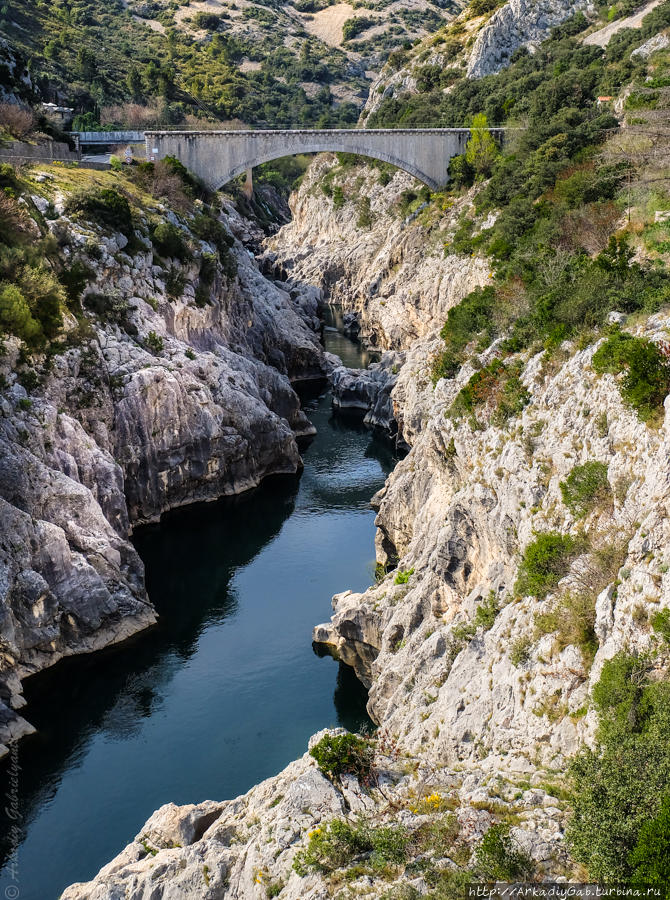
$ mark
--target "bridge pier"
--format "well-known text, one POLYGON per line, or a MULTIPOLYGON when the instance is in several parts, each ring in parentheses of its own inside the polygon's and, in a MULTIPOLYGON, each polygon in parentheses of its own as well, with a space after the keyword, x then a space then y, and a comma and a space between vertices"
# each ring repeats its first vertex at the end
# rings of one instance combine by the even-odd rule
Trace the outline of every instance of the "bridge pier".
POLYGON ((251 200, 253 193, 253 172, 250 166, 246 171, 246 176, 245 181, 242 188, 243 192, 247 199, 251 200))

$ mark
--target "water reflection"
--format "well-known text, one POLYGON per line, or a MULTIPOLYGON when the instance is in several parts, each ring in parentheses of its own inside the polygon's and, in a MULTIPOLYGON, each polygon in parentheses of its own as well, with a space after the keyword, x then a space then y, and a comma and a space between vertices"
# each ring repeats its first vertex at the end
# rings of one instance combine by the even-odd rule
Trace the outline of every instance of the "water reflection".
MULTIPOLYGON (((394 461, 388 444, 372 435, 357 421, 333 416, 329 395, 313 393, 304 403, 319 433, 304 451, 305 468, 301 476, 273 478, 248 494, 175 512, 137 534, 136 545, 146 564, 148 590, 161 616, 157 626, 118 647, 63 662, 25 682, 29 716, 39 731, 20 745, 20 802, 24 840, 19 852, 22 900, 51 900, 70 882, 88 879, 132 838, 155 808, 168 801, 179 803, 232 797, 275 772, 304 751, 308 736, 324 726, 341 724, 354 731, 369 722, 365 710, 366 693, 349 669, 316 657, 311 648, 311 626, 329 617, 331 594, 348 587, 360 591, 370 583, 374 562, 374 518, 368 500, 381 486, 394 461)), ((0 813, 0 848, 7 853, 9 821, 0 813)), ((0 891, 10 884, 6 873, 0 879, 0 891)))

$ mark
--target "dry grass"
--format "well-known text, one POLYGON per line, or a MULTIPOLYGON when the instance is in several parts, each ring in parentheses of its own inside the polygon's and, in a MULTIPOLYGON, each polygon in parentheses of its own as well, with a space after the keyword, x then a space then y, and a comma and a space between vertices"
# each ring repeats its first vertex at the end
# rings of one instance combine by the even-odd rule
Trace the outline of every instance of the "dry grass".
POLYGON ((15 104, 7 103, 0 103, 0 131, 5 131, 18 140, 22 140, 29 136, 34 130, 34 126, 35 122, 33 112, 30 110, 15 104))
POLYGON ((35 230, 35 226, 25 207, 19 204, 16 199, 0 190, 0 228, 4 233, 25 234, 29 234, 35 230))

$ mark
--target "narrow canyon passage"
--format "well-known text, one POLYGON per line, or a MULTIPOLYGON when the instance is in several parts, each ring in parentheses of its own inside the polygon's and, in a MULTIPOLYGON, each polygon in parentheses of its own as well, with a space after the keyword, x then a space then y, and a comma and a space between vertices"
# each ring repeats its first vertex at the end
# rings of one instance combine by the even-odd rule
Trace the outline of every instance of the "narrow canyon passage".
MULTIPOLYGON (((24 836, 17 859, 21 900, 54 900, 69 883, 88 879, 133 837, 153 810, 169 800, 178 804, 235 797, 303 753, 309 736, 319 729, 340 724, 353 730, 367 723, 365 692, 349 670, 314 654, 311 644, 312 625, 329 618, 331 594, 345 589, 362 590, 374 579, 374 515, 368 503, 395 463, 389 443, 372 435, 356 418, 332 416, 330 395, 307 391, 302 402, 319 433, 304 451, 305 468, 301 476, 272 479, 248 494, 168 515, 161 525, 138 531, 135 542, 146 565, 149 593, 160 614, 159 625, 122 646, 84 658, 68 660, 26 682, 25 692, 37 734, 18 745, 21 826, 24 836)), ((325 333, 325 348, 342 356, 346 365, 367 365, 366 351, 335 330, 333 317, 325 333)), ((4 817, 0 825, 5 859, 10 821, 4 817)), ((0 892, 11 884, 6 866, 0 879, 0 892)), ((7 766, 0 775, 3 796, 7 789, 7 766)))

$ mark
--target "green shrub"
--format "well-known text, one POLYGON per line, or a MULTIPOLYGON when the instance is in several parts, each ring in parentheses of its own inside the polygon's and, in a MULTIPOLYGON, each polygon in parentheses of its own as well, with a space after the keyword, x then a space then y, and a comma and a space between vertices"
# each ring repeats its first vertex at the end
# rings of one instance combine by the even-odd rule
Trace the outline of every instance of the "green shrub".
POLYGON ((595 598, 587 594, 570 594, 560 600, 552 610, 535 615, 535 624, 539 632, 545 634, 556 633, 556 644, 559 651, 570 645, 578 647, 581 652, 585 667, 590 668, 598 648, 598 642, 595 630, 595 598))
POLYGON ((666 812, 661 808, 670 783, 670 681, 650 678, 652 666, 648 659, 622 652, 604 664, 600 680, 593 690, 593 700, 600 718, 596 749, 585 749, 570 766, 574 789, 574 810, 566 834, 573 858, 586 866, 592 879, 600 881, 631 881, 640 866, 640 875, 654 878, 658 873, 657 860, 667 858, 666 812))
POLYGON ((343 23, 342 32, 342 42, 350 40, 366 29, 376 24, 376 20, 369 17, 362 16, 348 19, 343 23))
POLYGON ((530 657, 530 647, 533 645, 531 639, 527 636, 523 636, 515 641, 511 646, 509 656, 510 660, 515 667, 517 667, 527 662, 530 657))
POLYGON ((620 387, 622 396, 637 412, 640 419, 646 421, 662 410, 665 398, 670 390, 670 365, 657 346, 648 340, 630 335, 624 332, 616 332, 605 341, 594 354, 592 362, 594 368, 598 373, 624 374, 620 387))
POLYGON ((345 202, 345 198, 343 190, 340 185, 335 185, 332 189, 333 206, 335 210, 339 210, 343 207, 345 202))
POLYGON ((198 11, 194 17, 194 24, 196 28, 211 31, 216 31, 222 23, 222 18, 218 15, 206 12, 198 11))
POLYGON ((498 8, 501 4, 500 0, 471 0, 469 8, 474 16, 480 16, 493 11, 498 8))
POLYGON ((20 289, 16 285, 8 284, 0 284, 0 333, 4 332, 18 337, 29 345, 33 345, 41 340, 43 333, 40 324, 36 321, 31 312, 29 305, 20 289))
POLYGON ((90 259, 100 260, 103 254, 102 249, 97 241, 91 238, 88 238, 84 248, 85 252, 90 259))
POLYGON ((630 856, 630 863, 633 868, 635 882, 667 888, 670 883, 670 795, 666 795, 661 804, 658 814, 652 819, 644 823, 641 827, 636 845, 630 856))
POLYGON ((355 775, 359 779, 368 777, 370 773, 374 752, 370 741, 353 734, 348 733, 336 735, 326 734, 309 752, 316 761, 321 772, 330 778, 337 778, 341 775, 347 773, 355 775))
POLYGON ((551 532, 539 534, 525 549, 520 566, 515 589, 518 594, 535 596, 542 599, 553 589, 568 571, 570 564, 582 548, 582 543, 574 536, 551 532))
POLYGON ((481 343, 488 344, 494 336, 493 311, 496 305, 496 291, 491 285, 484 288, 477 288, 464 298, 461 303, 449 310, 445 324, 440 333, 446 348, 433 360, 432 375, 434 384, 440 378, 451 378, 456 374, 463 360, 463 350, 474 338, 479 338, 481 343))
POLYGON ((328 873, 346 865, 358 854, 368 850, 368 843, 355 827, 348 822, 340 819, 335 819, 327 825, 315 828, 310 834, 307 848, 297 852, 293 862, 293 869, 302 877, 313 871, 328 873))
POLYGON ((487 881, 496 882, 500 881, 505 882, 520 881, 529 879, 534 869, 534 864, 531 858, 520 849, 511 835, 510 824, 495 824, 489 828, 476 851, 475 862, 476 870, 481 878, 487 881))
POLYGON ((73 305, 78 305, 82 294, 88 282, 94 278, 95 274, 92 269, 79 260, 74 260, 70 267, 64 268, 60 274, 60 280, 64 287, 67 295, 68 302, 73 305))
POLYGON ((185 239, 183 232, 172 223, 168 222, 162 222, 154 228, 151 235, 151 239, 154 247, 159 255, 164 258, 175 258, 184 263, 192 259, 192 253, 185 239))
POLYGON ((411 577, 414 573, 414 569, 413 567, 407 570, 399 570, 394 579, 394 584, 399 585, 408 583, 411 577))
POLYGON ((294 870, 301 876, 306 876, 311 870, 327 874, 349 865, 358 857, 365 857, 368 869, 378 873, 388 865, 397 866, 405 862, 409 840, 406 830, 401 826, 385 826, 373 827, 363 821, 353 824, 345 820, 335 819, 325 826, 318 827, 310 833, 308 847, 297 853, 293 865, 294 870))
POLYGON ((491 591, 487 597, 478 604, 474 619, 474 623, 476 627, 482 627, 488 631, 493 625, 500 610, 500 606, 495 592, 491 591))
POLYGON ((234 239, 232 235, 228 233, 222 223, 217 219, 210 215, 204 213, 196 215, 190 224, 191 231, 199 238, 206 241, 216 247, 222 262, 227 255, 229 250, 234 244, 234 239))
POLYGON ((449 167, 449 177, 458 187, 467 187, 472 185, 475 176, 475 172, 465 154, 453 156, 450 160, 449 167))
POLYGON ((450 409, 450 414, 457 417, 474 414, 480 406, 491 407, 491 422, 496 425, 503 425, 510 417, 518 415, 530 400, 530 395, 520 379, 522 363, 506 364, 496 358, 489 364, 473 374, 467 383, 458 393, 450 409))
POLYGON ((68 213, 79 213, 85 217, 105 227, 121 232, 130 240, 134 235, 131 210, 127 199, 116 190, 109 188, 100 188, 75 193, 69 197, 64 207, 68 213))
POLYGON ((576 517, 582 517, 611 497, 611 490, 608 479, 608 469, 604 463, 597 461, 590 461, 582 465, 575 466, 565 480, 559 485, 564 503, 576 517))
POLYGON ((670 642, 670 609, 666 609, 656 612, 651 616, 650 623, 654 631, 662 637, 668 645, 670 642))
POLYGON ((127 299, 116 293, 105 294, 98 292, 89 292, 83 299, 84 306, 104 321, 119 325, 129 334, 137 334, 137 328, 128 321, 129 306, 127 299))
POLYGON ((162 338, 156 334, 153 330, 148 333, 144 339, 144 345, 153 355, 158 355, 164 350, 164 343, 162 338))
POLYGON ((361 196, 357 202, 357 212, 358 214, 356 224, 358 228, 368 229, 372 226, 373 219, 371 211, 371 202, 369 196, 361 196))
POLYGON ((165 276, 166 294, 172 299, 177 299, 183 295, 184 290, 186 283, 186 277, 184 272, 176 266, 171 266, 165 276))

